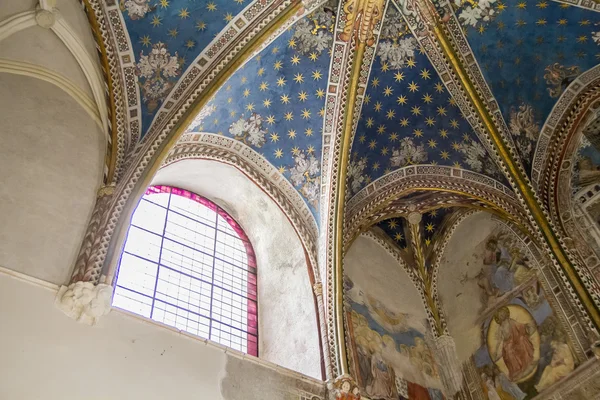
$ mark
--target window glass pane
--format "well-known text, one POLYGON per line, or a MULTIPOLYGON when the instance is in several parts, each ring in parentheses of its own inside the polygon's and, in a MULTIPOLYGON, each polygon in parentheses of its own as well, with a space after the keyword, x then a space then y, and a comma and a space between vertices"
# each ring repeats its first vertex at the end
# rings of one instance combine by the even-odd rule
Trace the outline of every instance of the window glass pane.
POLYGON ((118 286, 115 289, 113 300, 113 306, 121 308, 149 318, 150 316, 152 305, 152 299, 118 286))
POLYGON ((132 219, 132 224, 160 235, 163 232, 167 209, 150 202, 143 198, 138 205, 132 219))
POLYGON ((113 303, 114 307, 119 307, 199 336, 213 340, 237 350, 258 356, 256 285, 256 264, 253 251, 243 232, 236 222, 214 204, 199 196, 181 189, 159 186, 150 187, 135 211, 121 259, 113 303))
POLYGON ((165 236, 175 241, 198 250, 205 252, 210 255, 214 254, 214 229, 202 223, 175 213, 169 212, 167 218, 167 222, 165 236))
POLYGON ((135 226, 131 226, 128 235, 125 247, 125 251, 131 254, 134 254, 146 259, 157 262, 160 254, 161 243, 162 239, 161 236, 143 230, 135 226))
POLYGON ((119 273, 119 285, 128 288, 145 295, 149 296, 153 296, 156 280, 156 276, 158 265, 156 264, 127 253, 123 253, 119 273))

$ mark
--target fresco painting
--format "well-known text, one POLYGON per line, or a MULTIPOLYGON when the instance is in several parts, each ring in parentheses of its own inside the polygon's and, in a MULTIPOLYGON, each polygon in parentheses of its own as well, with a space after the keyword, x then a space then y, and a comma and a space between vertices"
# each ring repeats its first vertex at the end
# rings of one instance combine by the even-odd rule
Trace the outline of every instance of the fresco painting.
POLYGON ((355 350, 357 375, 360 381, 361 391, 368 398, 374 400, 423 399, 443 399, 442 388, 437 365, 430 347, 427 343, 426 337, 427 327, 424 317, 391 311, 383 303, 364 291, 347 278, 346 281, 347 293, 351 310, 349 315, 352 326, 351 330, 355 350))
MULTIPOLYGON (((478 348, 471 347, 465 353, 465 343, 457 343, 464 348, 460 352, 463 362, 473 361, 478 372, 483 393, 490 400, 520 400, 532 398, 572 372, 575 367, 575 360, 568 343, 567 336, 546 297, 538 276, 537 269, 523 243, 504 225, 493 221, 488 217, 479 217, 486 226, 487 234, 482 236, 460 236, 460 231, 455 232, 464 246, 471 238, 474 245, 472 254, 452 259, 452 263, 462 272, 454 281, 445 282, 440 290, 446 303, 466 301, 473 304, 471 311, 476 317, 468 319, 458 314, 460 308, 450 306, 447 318, 451 333, 465 330, 470 335, 466 340, 477 343, 478 348)), ((451 241, 446 252, 451 252, 457 243, 451 241)), ((452 268, 450 264, 441 267, 452 268)))

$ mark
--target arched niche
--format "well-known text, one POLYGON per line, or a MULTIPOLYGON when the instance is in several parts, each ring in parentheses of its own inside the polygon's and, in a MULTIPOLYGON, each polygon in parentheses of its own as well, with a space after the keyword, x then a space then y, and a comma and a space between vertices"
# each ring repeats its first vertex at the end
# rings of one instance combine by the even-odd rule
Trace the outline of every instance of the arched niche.
POLYGON ((214 202, 225 210, 241 225, 252 244, 257 258, 259 322, 259 357, 268 361, 316 378, 322 378, 318 324, 311 284, 306 256, 302 245, 289 220, 273 200, 245 175, 236 168, 216 161, 195 159, 185 159, 161 168, 153 179, 152 184, 176 186, 196 193, 214 202))
POLYGON ((410 398, 428 398, 417 397, 419 392, 441 392, 442 386, 430 342, 431 334, 427 323, 423 300, 400 261, 385 249, 374 237, 362 234, 355 240, 344 257, 346 318, 350 334, 351 362, 363 394, 369 398, 395 398, 399 395, 410 398))
POLYGON ((3 178, 0 190, 0 266, 14 270, 56 284, 62 284, 67 281, 94 205, 97 189, 101 185, 105 150, 105 138, 100 128, 75 99, 55 85, 35 78, 0 73, 1 138, 0 153, 0 168, 3 178))
POLYGON ((562 310, 549 288, 549 282, 540 262, 515 232, 506 224, 495 219, 489 213, 479 212, 464 219, 455 230, 444 251, 439 270, 438 291, 448 328, 455 341, 458 358, 463 364, 464 376, 468 378, 468 383, 483 395, 491 390, 511 392, 513 396, 526 399, 532 398, 571 373, 580 361, 581 351, 573 342, 571 328, 567 322, 562 310))

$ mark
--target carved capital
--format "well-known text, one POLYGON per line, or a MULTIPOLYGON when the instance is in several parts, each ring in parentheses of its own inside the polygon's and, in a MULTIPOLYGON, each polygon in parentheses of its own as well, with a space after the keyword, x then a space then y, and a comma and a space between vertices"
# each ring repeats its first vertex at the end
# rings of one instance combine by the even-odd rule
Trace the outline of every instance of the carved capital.
POLYGON ((79 281, 66 286, 62 286, 59 290, 55 299, 55 305, 68 316, 79 322, 89 325, 94 325, 100 317, 109 313, 111 309, 111 302, 113 290, 112 286, 105 284, 101 284, 95 285, 91 282, 85 282, 79 281))
POLYGON ((344 375, 337 377, 333 383, 333 388, 330 392, 330 400, 357 400, 361 399, 360 391, 358 386, 356 382, 352 376, 348 375, 344 375))
POLYGON ((115 184, 108 184, 110 185, 105 185, 99 188, 97 192, 97 198, 102 198, 106 196, 110 196, 114 194, 115 188, 115 184))

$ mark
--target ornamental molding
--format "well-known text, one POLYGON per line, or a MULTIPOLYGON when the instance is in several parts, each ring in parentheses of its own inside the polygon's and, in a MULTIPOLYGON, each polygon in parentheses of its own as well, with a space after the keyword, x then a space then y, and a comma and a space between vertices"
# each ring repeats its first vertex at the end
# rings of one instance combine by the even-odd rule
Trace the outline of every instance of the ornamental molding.
POLYGON ((111 309, 111 304, 113 292, 113 287, 106 284, 102 284, 95 285, 91 282, 86 282, 78 281, 66 286, 62 285, 59 289, 55 299, 55 305, 68 316, 83 324, 90 325, 95 325, 100 317, 109 313, 111 309))
POLYGON ((592 0, 550 0, 552 1, 582 8, 597 12, 600 12, 600 4, 592 0))
MULTIPOLYGON (((530 230, 526 215, 522 207, 511 190, 502 184, 489 177, 466 170, 447 166, 417 165, 402 168, 384 176, 371 183, 350 199, 347 205, 345 221, 345 238, 348 242, 362 229, 368 226, 367 221, 395 200, 400 198, 406 194, 418 191, 452 192, 456 195, 450 198, 446 204, 456 204, 460 198, 477 200, 480 207, 488 206, 495 209, 503 214, 505 218, 512 219, 526 229, 530 230)), ((377 219, 384 219, 385 215, 378 214, 377 219)))
MULTIPOLYGON (((325 115, 323 119, 322 140, 321 210, 320 217, 321 236, 319 242, 319 263, 321 270, 321 276, 327 278, 323 283, 325 287, 327 330, 327 347, 329 351, 329 357, 325 357, 327 376, 336 377, 341 374, 339 362, 346 362, 338 357, 337 350, 339 346, 336 336, 336 317, 334 312, 336 308, 335 291, 344 289, 336 287, 334 280, 334 261, 336 226, 336 196, 340 185, 345 185, 338 177, 339 171, 348 165, 341 165, 342 151, 351 151, 343 148, 343 136, 345 131, 346 109, 350 104, 355 110, 350 121, 350 144, 356 130, 372 64, 375 57, 375 50, 382 19, 377 20, 370 27, 373 45, 365 46, 361 58, 357 61, 361 64, 354 67, 358 73, 357 78, 352 79, 353 67, 356 62, 358 39, 357 34, 346 37, 342 36, 351 17, 346 6, 351 4, 353 0, 345 0, 338 5, 328 82, 328 88, 325 100, 325 115), (351 91, 355 90, 352 98, 351 91)), ((389 2, 386 2, 384 10, 377 10, 385 15, 389 2)))
POLYGON ((208 133, 189 133, 183 135, 176 145, 171 149, 161 167, 162 168, 182 160, 197 159, 215 160, 235 167, 241 171, 266 193, 282 210, 291 223, 307 251, 316 281, 320 283, 320 278, 317 260, 318 227, 315 219, 302 197, 290 182, 268 161, 250 147, 239 141, 225 136, 208 133))
POLYGON ((559 153, 567 139, 573 135, 580 121, 582 115, 590 105, 590 99, 595 96, 595 92, 600 83, 600 64, 586 71, 580 75, 567 87, 553 107, 544 124, 535 149, 532 167, 532 181, 534 186, 544 200, 548 201, 549 181, 552 169, 557 167, 554 155, 559 153))

